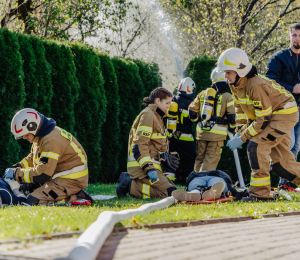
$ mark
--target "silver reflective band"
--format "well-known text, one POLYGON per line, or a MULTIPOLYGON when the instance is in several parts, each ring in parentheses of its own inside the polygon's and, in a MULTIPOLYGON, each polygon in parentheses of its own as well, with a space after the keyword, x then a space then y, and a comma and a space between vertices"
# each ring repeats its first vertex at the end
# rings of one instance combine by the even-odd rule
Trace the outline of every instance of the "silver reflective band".
POLYGON ((128 161, 127 159, 128 162, 135 161, 136 161, 134 157, 135 156, 128 156, 128 161))
POLYGON ((297 106, 297 105, 296 101, 294 101, 286 103, 283 107, 284 109, 291 108, 295 106, 297 106))
POLYGON ((162 163, 158 161, 153 158, 152 157, 152 162, 160 165, 162 163))
POLYGON ((180 137, 191 138, 194 136, 191 134, 181 134, 180 137))
POLYGON ((63 171, 56 174, 52 177, 52 179, 56 179, 57 177, 64 176, 75 173, 87 170, 88 168, 87 164, 79 166, 78 166, 66 171, 63 171))
POLYGON ((184 109, 183 108, 181 112, 185 114, 189 114, 189 111, 184 109))

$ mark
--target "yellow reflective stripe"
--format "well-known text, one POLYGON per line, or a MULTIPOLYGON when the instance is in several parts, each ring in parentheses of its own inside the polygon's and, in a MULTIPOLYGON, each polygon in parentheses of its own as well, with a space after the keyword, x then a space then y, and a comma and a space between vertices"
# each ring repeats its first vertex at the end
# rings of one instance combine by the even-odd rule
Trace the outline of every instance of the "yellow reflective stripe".
POLYGON ((40 157, 46 157, 58 160, 58 159, 60 155, 52 152, 42 152, 40 157))
POLYGON ((236 116, 236 120, 247 120, 248 119, 246 115, 244 114, 238 114, 237 112, 236 116))
POLYGON ((234 105, 234 101, 231 101, 227 103, 227 107, 233 106, 234 105))
POLYGON ((146 156, 148 157, 141 158, 139 161, 139 165, 141 166, 146 162, 151 162, 152 164, 152 160, 150 156, 146 156))
POLYGON ((295 106, 291 108, 278 110, 273 112, 272 114, 290 114, 294 113, 298 111, 298 107, 296 106, 295 106))
POLYGON ((230 128, 235 128, 236 126, 236 124, 232 125, 233 124, 229 124, 230 128))
POLYGON ((194 141, 194 138, 192 137, 185 137, 181 136, 180 135, 179 140, 188 141, 194 141))
POLYGON ((291 97, 292 95, 293 94, 288 94, 286 90, 281 86, 277 84, 276 84, 270 79, 265 76, 261 75, 260 76, 260 77, 266 80, 271 82, 272 83, 272 87, 277 90, 282 94, 284 94, 288 97, 291 97))
POLYGON ((24 179, 25 183, 31 183, 30 179, 29 174, 30 169, 28 169, 24 171, 24 179))
POLYGON ((255 178, 251 177, 250 185, 253 186, 263 186, 270 185, 270 176, 262 178, 255 178))
POLYGON ((255 110, 255 115, 259 117, 265 116, 270 114, 272 111, 272 106, 267 109, 265 110, 255 110))
POLYGON ((239 98, 240 105, 241 104, 247 104, 247 99, 243 99, 239 98))
POLYGON ((150 139, 163 139, 168 137, 165 135, 160 134, 162 133, 153 133, 150 139))
POLYGON ((143 198, 144 199, 150 198, 150 185, 148 185, 144 183, 143 184, 142 190, 143 198))
POLYGON ((21 162, 21 163, 24 167, 26 169, 30 168, 29 167, 29 165, 26 159, 24 158, 21 162))
POLYGON ((36 164, 40 164, 39 163, 40 158, 34 158, 33 162, 36 164))
POLYGON ((248 129, 250 133, 251 136, 254 136, 258 134, 255 130, 253 126, 251 125, 252 126, 248 127, 248 129))
POLYGON ((238 99, 234 94, 233 96, 232 96, 234 101, 236 104, 240 104, 239 100, 238 99))
POLYGON ((216 116, 220 117, 221 105, 222 104, 218 104, 217 107, 217 111, 216 116))
POLYGON ((76 179, 86 176, 88 173, 88 169, 86 169, 86 170, 70 174, 63 176, 59 176, 59 178, 72 179, 76 179))
POLYGON ((205 131, 201 130, 201 127, 197 127, 197 131, 202 132, 206 132, 218 134, 227 136, 227 131, 222 130, 218 130, 213 128, 209 131, 205 131))
POLYGON ((83 156, 82 152, 74 142, 70 142, 70 144, 81 159, 81 160, 85 165, 87 162, 84 155, 83 156))
MULTIPOLYGON (((129 161, 131 162, 127 162, 127 168, 134 167, 140 167, 139 163, 136 161, 129 161)), ((160 165, 156 163, 153 163, 153 166, 160 171, 163 172, 163 171, 160 165)))
POLYGON ((247 105, 249 105, 253 104, 253 101, 248 98, 250 97, 246 94, 247 105))
POLYGON ((147 131, 152 133, 152 127, 142 126, 138 126, 137 131, 147 131))

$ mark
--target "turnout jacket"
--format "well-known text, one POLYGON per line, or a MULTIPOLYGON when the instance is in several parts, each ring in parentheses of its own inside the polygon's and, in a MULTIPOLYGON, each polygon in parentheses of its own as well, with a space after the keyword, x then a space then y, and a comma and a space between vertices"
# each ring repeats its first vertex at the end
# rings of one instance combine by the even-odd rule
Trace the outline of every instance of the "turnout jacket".
POLYGON ((30 154, 19 163, 23 166, 17 168, 15 174, 15 180, 24 183, 28 183, 43 184, 51 179, 60 178, 75 180, 84 187, 88 187, 88 170, 86 153, 80 143, 68 132, 56 126, 50 133, 42 137, 35 137, 30 154))
MULTIPOLYGON (((233 99, 231 93, 225 92, 219 95, 216 106, 216 112, 213 107, 212 115, 216 115, 219 118, 227 119, 229 124, 221 124, 216 123, 213 128, 209 131, 203 131, 201 128, 201 122, 198 122, 196 129, 197 132, 196 137, 197 140, 214 141, 219 141, 226 140, 227 134, 228 125, 231 129, 236 127, 235 122, 235 116, 233 99)), ((197 122, 199 117, 202 111, 205 94, 205 90, 204 90, 198 94, 194 100, 189 106, 189 113, 191 118, 197 118, 191 121, 197 122), (197 113, 197 115, 192 117, 191 115, 197 113)))
POLYGON ((245 142, 261 132, 270 124, 270 126, 278 131, 285 133, 287 132, 283 123, 282 125, 279 121, 289 120, 286 115, 298 112, 297 104, 292 94, 273 80, 261 75, 255 75, 254 77, 250 78, 243 77, 236 88, 235 86, 229 84, 231 90, 233 95, 236 117, 236 122, 243 142, 245 142))
POLYGON ((177 122, 176 131, 178 134, 178 138, 177 135, 173 135, 175 139, 178 139, 184 141, 194 141, 193 135, 193 131, 192 127, 193 123, 189 117, 188 107, 193 100, 194 99, 194 95, 185 95, 184 93, 180 93, 180 91, 178 91, 179 93, 175 96, 174 96, 172 101, 177 103, 178 105, 178 117, 177 122))
POLYGON ((159 152, 168 152, 168 141, 163 122, 163 118, 167 115, 155 104, 151 104, 146 108, 138 115, 133 123, 131 130, 129 134, 128 151, 128 157, 127 168, 129 176, 133 179, 139 178, 141 179, 147 177, 147 171, 151 169, 156 169, 162 172, 159 160, 159 152))

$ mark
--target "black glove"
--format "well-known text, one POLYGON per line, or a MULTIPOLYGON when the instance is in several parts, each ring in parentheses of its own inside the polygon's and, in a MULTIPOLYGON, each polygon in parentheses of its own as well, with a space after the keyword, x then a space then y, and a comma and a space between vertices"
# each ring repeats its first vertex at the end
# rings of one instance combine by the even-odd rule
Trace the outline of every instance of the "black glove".
POLYGON ((26 183, 22 184, 21 184, 19 188, 19 191, 23 192, 25 194, 32 193, 33 191, 41 186, 40 184, 26 183))
POLYGON ((11 168, 19 168, 17 167, 21 168, 22 168, 22 167, 21 163, 16 163, 18 164, 14 164, 11 168))
POLYGON ((170 168, 172 171, 176 171, 179 165, 179 158, 180 160, 178 153, 176 152, 169 153, 165 152, 166 153, 160 153, 160 157, 159 161, 161 161, 164 167, 170 168))

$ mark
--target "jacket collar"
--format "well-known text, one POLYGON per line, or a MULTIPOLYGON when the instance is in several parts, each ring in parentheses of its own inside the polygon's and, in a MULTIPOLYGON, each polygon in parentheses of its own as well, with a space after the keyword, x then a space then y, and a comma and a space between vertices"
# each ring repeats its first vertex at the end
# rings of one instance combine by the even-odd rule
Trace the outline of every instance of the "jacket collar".
POLYGON ((155 104, 150 104, 149 106, 152 111, 157 113, 161 118, 163 118, 167 115, 155 104))
POLYGON ((246 87, 248 80, 246 77, 242 77, 239 83, 236 87, 232 85, 231 85, 234 89, 238 90, 243 89, 246 87))
POLYGON ((33 139, 33 143, 39 144, 38 143, 40 139, 40 137, 35 136, 34 141, 33 139))

